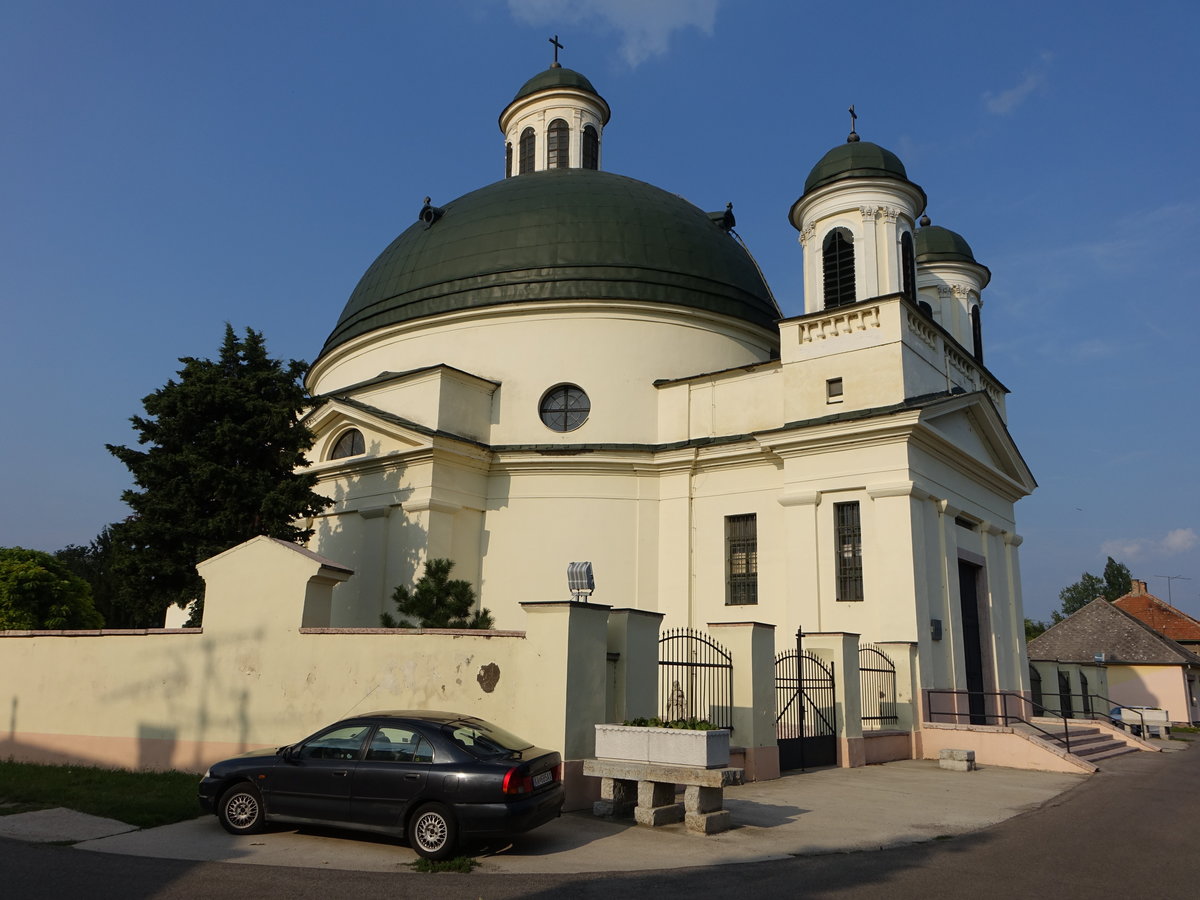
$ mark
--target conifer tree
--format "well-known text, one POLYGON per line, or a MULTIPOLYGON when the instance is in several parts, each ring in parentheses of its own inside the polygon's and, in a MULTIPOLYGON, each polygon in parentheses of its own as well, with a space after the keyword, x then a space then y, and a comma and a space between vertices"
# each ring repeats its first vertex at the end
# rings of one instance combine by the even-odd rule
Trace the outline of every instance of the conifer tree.
POLYGON ((121 495, 134 514, 112 529, 121 546, 117 568, 146 611, 158 618, 172 602, 181 606, 203 596, 203 583, 195 570, 196 563, 261 534, 299 543, 312 535, 296 521, 319 513, 331 501, 313 492, 316 476, 300 472, 314 437, 300 419, 308 400, 300 381, 308 364, 269 358, 262 334, 248 328, 241 339, 228 323, 218 360, 184 357, 177 377, 142 400, 146 415, 131 418, 141 449, 112 445, 107 448, 128 467, 137 486, 121 495))
POLYGON ((474 609, 476 598, 471 584, 464 580, 451 580, 449 576, 454 564, 450 559, 429 559, 426 564, 423 576, 416 582, 412 591, 402 585, 396 588, 392 598, 396 605, 400 619, 396 618, 385 612, 381 616, 381 626, 391 628, 422 628, 489 629, 494 625, 489 609, 474 609))

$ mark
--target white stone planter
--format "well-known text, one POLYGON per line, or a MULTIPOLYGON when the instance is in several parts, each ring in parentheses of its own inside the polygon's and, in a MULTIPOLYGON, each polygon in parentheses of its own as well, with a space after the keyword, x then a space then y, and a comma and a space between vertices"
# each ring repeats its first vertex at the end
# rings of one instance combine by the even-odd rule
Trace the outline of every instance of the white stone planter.
POLYGON ((721 768, 729 765, 730 732, 726 729, 703 731, 653 727, 596 724, 595 729, 595 754, 597 758, 624 760, 669 765, 681 765, 708 768, 721 768))

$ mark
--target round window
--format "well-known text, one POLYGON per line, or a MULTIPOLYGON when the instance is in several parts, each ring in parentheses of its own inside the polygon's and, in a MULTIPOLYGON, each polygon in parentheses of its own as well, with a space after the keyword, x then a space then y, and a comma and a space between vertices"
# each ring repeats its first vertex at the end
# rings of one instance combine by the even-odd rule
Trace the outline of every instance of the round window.
POLYGON ((590 412, 590 402, 585 392, 579 386, 568 384, 561 384, 546 392, 539 405, 540 417, 546 426, 558 432, 570 432, 584 424, 590 412))

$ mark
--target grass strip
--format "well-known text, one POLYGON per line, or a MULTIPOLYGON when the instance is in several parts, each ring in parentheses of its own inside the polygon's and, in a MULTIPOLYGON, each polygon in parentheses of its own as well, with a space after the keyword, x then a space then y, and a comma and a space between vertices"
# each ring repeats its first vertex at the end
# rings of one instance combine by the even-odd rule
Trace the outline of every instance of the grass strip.
POLYGON ((194 774, 178 772, 137 772, 70 765, 40 765, 10 761, 0 761, 0 815, 50 808, 62 807, 93 815, 110 818, 139 827, 154 827, 194 818, 201 813, 196 799, 199 777, 194 774))

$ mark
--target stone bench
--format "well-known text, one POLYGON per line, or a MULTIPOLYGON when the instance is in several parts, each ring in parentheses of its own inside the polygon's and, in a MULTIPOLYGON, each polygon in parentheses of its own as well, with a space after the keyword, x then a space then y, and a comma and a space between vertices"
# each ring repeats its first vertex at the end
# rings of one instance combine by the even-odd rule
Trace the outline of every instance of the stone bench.
POLYGON ((731 814, 722 807, 724 786, 743 784, 744 769, 731 767, 710 769, 690 766, 666 765, 609 759, 586 759, 583 765, 583 774, 601 778, 601 800, 594 802, 593 811, 596 816, 623 816, 632 811, 636 823, 653 827, 683 821, 689 832, 711 834, 727 830, 731 825, 731 814), (681 805, 675 798, 676 784, 685 786, 684 801, 681 805))

